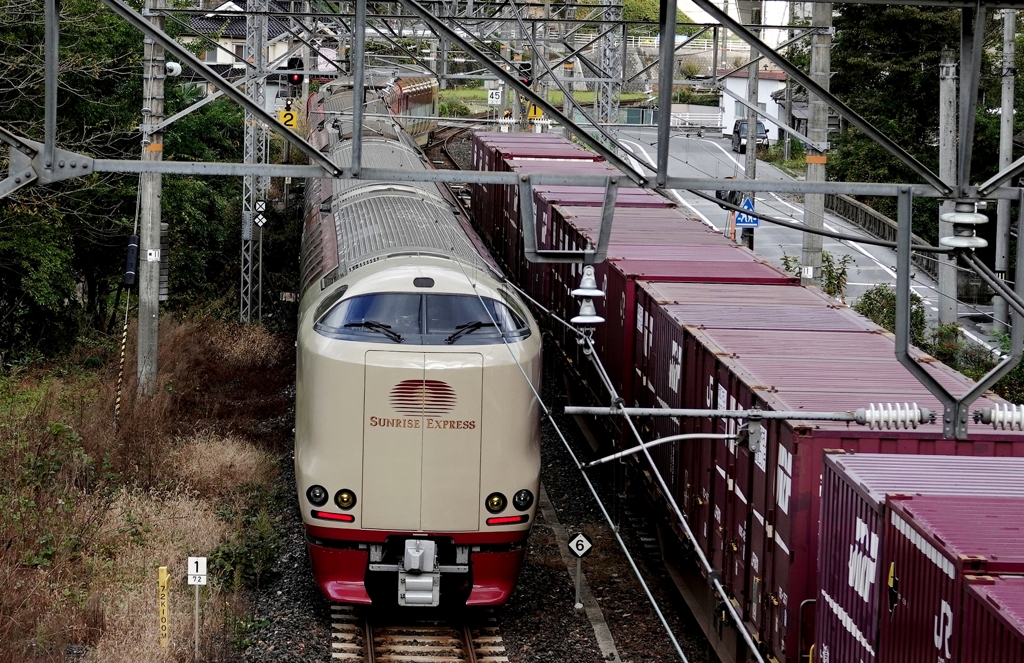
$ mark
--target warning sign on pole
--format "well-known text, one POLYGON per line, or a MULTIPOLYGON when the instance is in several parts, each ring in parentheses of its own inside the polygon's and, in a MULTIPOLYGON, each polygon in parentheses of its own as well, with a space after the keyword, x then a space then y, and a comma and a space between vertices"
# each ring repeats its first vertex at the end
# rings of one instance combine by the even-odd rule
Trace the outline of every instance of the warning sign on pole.
POLYGON ((734 226, 738 228, 757 228, 759 225, 759 219, 753 215, 755 210, 752 198, 745 198, 741 206, 746 212, 737 213, 734 226))

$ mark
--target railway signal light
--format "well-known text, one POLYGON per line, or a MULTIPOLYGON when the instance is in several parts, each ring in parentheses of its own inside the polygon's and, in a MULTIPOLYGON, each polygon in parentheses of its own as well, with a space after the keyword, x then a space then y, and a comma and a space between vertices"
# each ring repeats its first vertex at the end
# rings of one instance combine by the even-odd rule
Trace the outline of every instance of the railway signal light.
MULTIPOLYGON (((303 59, 299 57, 288 58, 287 69, 292 70, 302 70, 304 67, 303 59)), ((304 79, 304 74, 295 72, 287 74, 287 80, 290 85, 296 86, 301 85, 304 79)))
POLYGON ((521 82, 528 87, 532 85, 532 62, 522 62, 518 65, 520 77, 519 77, 521 82))

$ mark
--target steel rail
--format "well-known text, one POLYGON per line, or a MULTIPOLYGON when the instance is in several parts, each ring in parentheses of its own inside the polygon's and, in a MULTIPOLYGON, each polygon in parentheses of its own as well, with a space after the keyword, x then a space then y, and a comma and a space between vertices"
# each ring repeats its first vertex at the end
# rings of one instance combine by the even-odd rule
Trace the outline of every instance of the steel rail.
POLYGON ((365 663, 375 663, 375 648, 373 627, 368 617, 363 620, 364 653, 365 663))

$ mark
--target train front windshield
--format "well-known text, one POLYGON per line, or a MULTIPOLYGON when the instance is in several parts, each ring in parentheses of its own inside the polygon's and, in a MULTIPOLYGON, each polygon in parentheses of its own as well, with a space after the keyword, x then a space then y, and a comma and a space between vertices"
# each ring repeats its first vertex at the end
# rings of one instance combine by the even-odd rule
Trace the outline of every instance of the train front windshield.
POLYGON ((523 316, 504 303, 488 298, 480 298, 474 295, 401 293, 376 293, 356 296, 342 300, 316 322, 314 328, 318 333, 331 338, 386 343, 404 343, 416 345, 459 344, 478 345, 520 341, 530 336, 530 329, 523 316))

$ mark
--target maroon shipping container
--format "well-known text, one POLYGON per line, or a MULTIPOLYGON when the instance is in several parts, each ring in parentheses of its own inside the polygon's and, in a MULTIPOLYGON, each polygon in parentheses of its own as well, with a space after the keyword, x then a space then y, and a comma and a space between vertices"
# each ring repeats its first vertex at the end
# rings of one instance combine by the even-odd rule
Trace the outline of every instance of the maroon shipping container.
MULTIPOLYGON (((897 364, 890 335, 817 290, 793 286, 673 283, 644 284, 639 292, 640 316, 634 363, 641 371, 633 392, 644 405, 733 409, 755 406, 771 410, 845 411, 879 402, 913 402, 940 411, 940 405, 917 380, 897 364), (774 329, 775 349, 756 339, 774 329), (805 350, 796 358, 791 354, 793 346, 805 350)), ((678 502, 685 508, 699 544, 719 570, 752 627, 779 660, 795 660, 798 653, 807 655, 814 633, 813 609, 802 602, 816 597, 817 530, 822 454, 825 449, 916 454, 1007 455, 1024 456, 1024 435, 976 431, 968 441, 942 440, 940 425, 925 425, 911 431, 875 431, 843 423, 784 421, 764 426, 764 452, 752 456, 747 450, 721 441, 662 446, 655 458, 678 502)), ((724 433, 737 430, 735 421, 660 418, 654 423, 658 436, 692 432, 724 433)), ((938 380, 955 391, 965 391, 970 381, 915 350, 914 355, 938 380)))
POLYGON ((827 656, 832 663, 857 663, 878 660, 881 622, 888 613, 888 572, 883 553, 889 547, 886 510, 886 494, 927 496, 944 495, 961 500, 973 497, 1020 497, 1024 476, 1024 458, 998 458, 836 453, 825 455, 819 535, 816 646, 819 662, 827 656))
MULTIPOLYGON (((561 162, 572 160, 591 162, 603 161, 602 157, 572 144, 558 136, 547 137, 543 134, 482 133, 473 134, 471 159, 474 169, 485 171, 509 171, 505 160, 517 156, 535 162, 549 159, 561 162)), ((471 210, 477 225, 486 241, 493 247, 501 247, 504 239, 502 235, 505 187, 500 185, 478 184, 471 187, 471 210)))
MULTIPOLYGON (((514 277, 520 283, 525 281, 525 260, 522 255, 522 226, 520 220, 519 186, 501 186, 493 192, 501 198, 495 205, 495 223, 499 223, 501 228, 494 239, 496 250, 510 266, 515 264, 514 277)), ((574 174, 613 175, 619 172, 602 162, 579 160, 548 160, 532 159, 522 160, 507 158, 502 163, 505 170, 522 174, 533 174, 548 173, 560 175, 570 171, 574 174)))
MULTIPOLYGON (((1024 471, 1017 476, 1015 497, 912 496, 892 495, 888 497, 881 570, 886 581, 887 610, 881 613, 879 657, 889 663, 931 663, 938 661, 959 662, 962 599, 965 575, 1024 574, 1024 471)), ((862 587, 875 573, 874 563, 862 558, 857 566, 855 584, 862 587)))
POLYGON ((638 282, 655 279, 662 282, 798 284, 798 279, 761 260, 755 253, 741 246, 711 247, 678 247, 673 250, 673 259, 637 259, 632 256, 646 256, 652 247, 634 245, 620 246, 616 256, 594 267, 599 287, 606 292, 605 301, 597 302, 599 314, 605 316, 606 322, 596 327, 594 335, 595 345, 616 390, 628 405, 638 404, 633 395, 634 371, 632 367, 634 339, 637 326, 637 300, 638 282))
POLYGON ((1024 663, 1024 577, 1016 576, 976 577, 969 579, 963 599, 962 619, 960 623, 962 638, 960 663, 1024 663))

